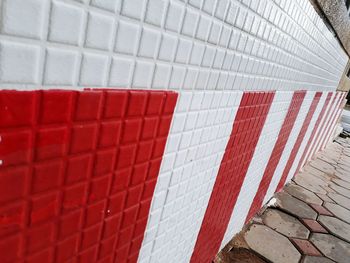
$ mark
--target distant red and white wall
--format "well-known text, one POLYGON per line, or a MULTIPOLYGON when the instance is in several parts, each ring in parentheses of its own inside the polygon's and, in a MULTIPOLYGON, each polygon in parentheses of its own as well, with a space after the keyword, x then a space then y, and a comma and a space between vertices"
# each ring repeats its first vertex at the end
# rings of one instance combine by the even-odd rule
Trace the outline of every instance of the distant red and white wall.
POLYGON ((345 94, 335 91, 348 59, 345 53, 307 0, 186 0, 5 0, 0 2, 0 180, 0 262, 194 262, 203 263, 210 262, 216 254, 257 210, 288 182, 317 152, 323 149, 332 138, 335 125, 340 115, 345 94))

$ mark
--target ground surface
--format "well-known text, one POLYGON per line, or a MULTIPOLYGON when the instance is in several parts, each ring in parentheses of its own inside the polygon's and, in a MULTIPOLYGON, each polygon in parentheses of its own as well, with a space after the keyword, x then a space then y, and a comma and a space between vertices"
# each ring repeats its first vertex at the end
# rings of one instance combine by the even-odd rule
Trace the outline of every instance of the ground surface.
POLYGON ((285 263, 329 263, 333 262, 350 263, 350 139, 338 139, 330 145, 312 161, 294 178, 292 182, 285 186, 284 190, 276 195, 236 237, 220 252, 215 260, 216 263, 260 263, 264 262, 285 263))

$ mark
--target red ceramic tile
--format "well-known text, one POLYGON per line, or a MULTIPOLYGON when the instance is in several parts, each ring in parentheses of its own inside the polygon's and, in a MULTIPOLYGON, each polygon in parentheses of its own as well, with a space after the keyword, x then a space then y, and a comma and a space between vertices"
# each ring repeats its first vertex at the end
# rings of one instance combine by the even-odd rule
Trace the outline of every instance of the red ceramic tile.
POLYGON ((91 153, 86 155, 81 155, 69 158, 67 166, 66 175, 66 179, 65 177, 66 184, 69 184, 81 181, 86 179, 91 171, 92 167, 92 157, 91 153))
POLYGON ((90 228, 84 230, 82 234, 81 247, 83 250, 90 247, 95 244, 98 243, 101 229, 101 225, 98 224, 90 228))
POLYGON ((71 147, 71 152, 73 153, 77 153, 90 151, 93 149, 96 139, 97 128, 98 128, 96 124, 83 124, 85 125, 80 125, 74 126, 72 130, 71 147))
POLYGON ((127 195, 126 208, 128 208, 137 204, 141 201, 141 199, 143 191, 143 185, 141 184, 134 187, 129 188, 128 194, 127 195))
POLYGON ((320 233, 328 233, 328 231, 321 225, 316 221, 311 219, 302 219, 303 223, 313 232, 320 233))
POLYGON ((85 204, 87 197, 87 183, 80 183, 82 184, 77 184, 66 188, 63 193, 62 208, 64 212, 71 211, 80 208, 85 204))
POLYGON ((138 212, 138 208, 139 208, 136 204, 136 206, 129 208, 125 210, 124 209, 122 224, 121 223, 121 228, 124 229, 128 227, 133 227, 135 222, 136 222, 138 212))
POLYGON ((64 155, 65 148, 67 147, 67 127, 56 127, 54 128, 40 129, 37 133, 36 146, 35 151, 36 149, 36 159, 39 160, 49 159, 51 158, 60 157, 64 155))
POLYGON ((141 132, 142 126, 142 120, 140 119, 134 119, 130 120, 126 120, 124 124, 124 129, 122 139, 122 143, 129 143, 138 141, 141 132))
POLYGON ((119 230, 122 218, 122 214, 117 214, 117 215, 106 218, 104 223, 103 238, 107 238, 111 236, 115 236, 113 235, 119 231, 119 230))
POLYGON ((303 255, 316 256, 322 256, 322 255, 311 242, 307 240, 291 238, 291 240, 298 249, 303 255))
POLYGON ((56 193, 52 193, 40 195, 41 196, 36 196, 32 198, 31 207, 30 221, 32 225, 49 221, 53 219, 58 214, 59 200, 59 196, 57 192, 56 193))
POLYGON ((118 157, 117 166, 118 169, 128 167, 133 164, 134 160, 136 155, 137 145, 129 145, 125 146, 121 146, 119 149, 119 153, 118 157))
POLYGON ((4 205, 0 206, 0 236, 3 236, 15 233, 19 231, 24 228, 24 226, 26 223, 25 202, 17 202, 13 203, 13 202, 9 205, 4 206, 4 205))
POLYGON ((146 225, 151 202, 177 97, 177 93, 158 91, 102 90, 89 90, 81 92, 56 90, 54 91, 12 92, 0 91, 0 126, 3 130, 0 151, 3 163, 0 169, 0 224, 0 262, 116 262, 131 262, 137 258, 146 225))
POLYGON ((106 257, 108 255, 112 254, 116 240, 116 237, 114 236, 102 241, 101 244, 99 251, 99 259, 106 257))
POLYGON ((22 240, 20 235, 13 235, 15 236, 11 236, 4 238, 3 237, 0 241, 0 262, 5 263, 11 263, 16 262, 20 255, 20 248, 22 240))
POLYGON ((104 122, 101 124, 99 142, 100 147, 116 146, 118 142, 119 142, 122 122, 118 121, 112 121, 108 122, 104 122))
POLYGON ((98 201, 102 199, 107 197, 110 183, 111 176, 103 176, 105 177, 100 177, 93 180, 92 180, 90 188, 89 202, 98 201))
POLYGON ((63 123, 67 122, 70 117, 71 113, 72 100, 75 93, 70 91, 64 91, 43 91, 42 94, 40 112, 40 123, 46 124, 49 123, 63 123))
POLYGON ((142 139, 151 139, 155 137, 157 130, 159 119, 156 117, 147 117, 144 119, 144 123, 142 133, 142 139))
POLYGON ((69 259, 73 257, 74 255, 78 250, 78 237, 79 236, 75 235, 63 241, 57 245, 56 256, 56 262, 65 262, 69 259))
POLYGON ((101 221, 104 217, 106 205, 106 201, 104 200, 89 206, 87 209, 85 221, 85 226, 88 227, 98 223, 101 222, 101 221))
POLYGON ((149 98, 148 105, 146 110, 146 114, 149 115, 160 115, 163 107, 162 107, 164 102, 166 98, 166 94, 163 92, 152 92, 154 93, 150 93, 149 98))
POLYGON ((274 96, 273 92, 262 93, 264 92, 246 92, 243 96, 236 116, 233 125, 231 134, 220 167, 203 220, 200 231, 198 235, 194 250, 191 258, 191 262, 211 262, 218 251, 223 238, 241 187, 242 185, 256 146, 274 96), (221 211, 219 218, 217 211, 221 211), (226 194, 228 191, 230 195, 226 194), (253 129, 248 127, 254 127, 253 129))
POLYGON ((58 187, 61 181, 63 181, 63 163, 60 159, 59 161, 46 162, 35 166, 34 169, 32 181, 32 193, 37 193, 42 191, 46 191, 58 187))
POLYGON ((18 165, 23 164, 29 163, 30 158, 31 154, 32 142, 31 143, 32 137, 32 132, 25 130, 23 131, 9 132, 5 132, 1 134, 0 155, 2 158, 2 166, 18 165))
POLYGON ((53 249, 48 249, 28 257, 26 263, 30 263, 47 262, 51 262, 54 260, 52 259, 53 253, 53 249))
POLYGON ((75 233, 76 233, 77 229, 81 229, 80 228, 82 224, 82 219, 83 211, 84 210, 80 209, 61 217, 58 227, 59 227, 58 234, 58 238, 62 240, 63 239, 75 233))
POLYGON ((130 94, 130 98, 127 113, 128 116, 136 116, 144 114, 146 107, 148 97, 148 93, 143 91, 131 91, 130 94))
POLYGON ((114 180, 112 184, 112 191, 110 192, 114 193, 127 189, 131 177, 132 171, 132 169, 131 168, 127 168, 125 169, 121 169, 115 173, 114 178, 114 180))
POLYGON ((0 127, 8 128, 9 127, 27 126, 32 124, 34 119, 35 111, 35 99, 36 93, 32 91, 28 92, 23 92, 19 93, 15 91, 4 91, 4 90, 0 92, 0 127))
POLYGON ((88 249, 81 253, 78 258, 78 262, 85 263, 93 263, 97 262, 95 260, 97 254, 98 248, 99 247, 95 246, 88 249))
POLYGON ((127 107, 129 93, 124 91, 107 91, 106 94, 106 99, 104 111, 104 117, 107 118, 117 118, 123 116, 126 110, 126 105, 127 107))
POLYGON ((96 120, 98 117, 100 113, 101 109, 100 105, 102 101, 102 97, 103 93, 98 91, 88 91, 84 92, 78 93, 77 103, 75 113, 75 119, 78 120, 96 120))
POLYGON ((116 150, 114 149, 110 149, 108 150, 102 150, 96 153, 95 161, 94 174, 95 175, 104 175, 112 172, 112 171, 114 167, 116 152, 116 150))
POLYGON ((42 225, 32 229, 27 233, 27 243, 26 241, 27 247, 27 253, 31 253, 48 248, 52 243, 54 238, 55 225, 54 223, 50 223, 48 224, 42 225))
POLYGON ((25 195, 25 186, 27 179, 28 181, 29 169, 26 167, 12 167, 14 168, 3 169, 0 174, 0 204, 2 204, 19 199, 25 195))

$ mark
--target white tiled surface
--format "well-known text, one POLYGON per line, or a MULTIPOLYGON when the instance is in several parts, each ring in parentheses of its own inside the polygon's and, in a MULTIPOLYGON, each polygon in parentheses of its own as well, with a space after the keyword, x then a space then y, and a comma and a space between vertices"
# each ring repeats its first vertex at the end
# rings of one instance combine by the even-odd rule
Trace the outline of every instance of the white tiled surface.
POLYGON ((265 170, 267 164, 269 160, 279 134, 282 124, 284 120, 293 96, 293 92, 277 92, 275 96, 264 125, 247 172, 230 219, 226 232, 221 245, 221 249, 230 241, 233 236, 241 230, 245 222, 245 220, 257 191, 265 170))
POLYGON ((225 149, 231 133, 234 118, 243 92, 201 92, 182 92, 178 100, 163 159, 153 199, 149 218, 138 262, 189 262, 206 209, 225 149))
POLYGON ((316 92, 307 92, 302 104, 300 110, 296 119, 292 130, 282 154, 279 162, 270 183, 264 199, 263 204, 265 204, 273 195, 279 182, 284 170, 296 141, 306 116, 308 112, 313 99, 316 92))
POLYGON ((24 0, 2 0, 0 6, 1 10, 0 33, 0 87, 25 89, 58 87, 63 88, 76 88, 97 86, 202 90, 297 90, 301 89, 316 90, 335 90, 346 62, 347 57, 307 0, 218 0, 24 0), (95 71, 97 76, 88 76, 95 71))

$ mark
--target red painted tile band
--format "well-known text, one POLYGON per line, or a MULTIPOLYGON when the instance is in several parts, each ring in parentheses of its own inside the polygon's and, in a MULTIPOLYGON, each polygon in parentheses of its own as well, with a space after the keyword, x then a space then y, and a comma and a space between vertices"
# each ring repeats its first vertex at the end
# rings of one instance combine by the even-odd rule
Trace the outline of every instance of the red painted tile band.
POLYGON ((311 120, 318 104, 322 94, 321 92, 316 92, 316 93, 311 104, 308 112, 305 118, 302 126, 297 138, 290 155, 283 172, 278 185, 275 191, 276 192, 281 190, 284 185, 291 168, 298 152, 300 148, 302 142, 305 136, 307 130, 309 126, 311 120))
POLYGON ((225 151, 206 211, 191 259, 193 263, 211 262, 218 251, 227 227, 242 184, 254 153, 255 148, 259 138, 274 97, 274 92, 248 92, 243 94, 241 102, 233 124, 231 135, 225 151))
MULTIPOLYGON (((324 129, 325 124, 330 112, 331 106, 335 99, 335 95, 332 100, 331 98, 327 103, 327 108, 326 106, 324 117, 321 119, 320 126, 315 136, 315 140, 313 140, 311 146, 310 145, 310 150, 307 157, 306 156, 305 162, 307 162, 315 153, 318 146, 320 140, 321 140, 324 129)), ((332 97, 333 93, 332 92, 328 93, 332 95, 329 96, 332 97)), ((329 94, 327 97, 328 98, 329 94)))
POLYGON ((336 115, 335 121, 333 125, 332 126, 331 130, 325 143, 324 147, 326 147, 327 143, 328 142, 330 141, 332 136, 335 134, 335 131, 337 127, 337 125, 336 125, 340 120, 342 112, 346 104, 346 100, 344 99, 346 94, 344 94, 340 95, 342 96, 341 102, 338 108, 336 115))
POLYGON ((147 222, 150 206, 177 97, 177 93, 158 91, 101 90, 72 91, 53 90, 55 91, 0 91, 0 154, 2 161, 0 168, 0 262, 136 262, 147 222))
POLYGON ((332 114, 332 104, 333 106, 336 102, 337 96, 335 93, 334 96, 332 100, 326 115, 326 118, 325 118, 321 127, 322 127, 319 132, 320 132, 320 137, 319 139, 315 144, 314 150, 311 156, 310 157, 312 158, 316 152, 317 153, 319 151, 321 144, 322 141, 325 135, 326 128, 329 124, 332 117, 331 112, 332 114))
POLYGON ((305 149, 297 167, 296 171, 294 175, 295 176, 298 171, 303 167, 300 166, 304 163, 306 155, 308 153, 313 141, 314 141, 318 140, 319 134, 320 133, 316 134, 318 129, 319 129, 321 121, 326 111, 328 105, 330 101, 332 94, 330 91, 329 93, 328 93, 323 106, 316 121, 315 125, 312 131, 309 139, 305 149))
POLYGON ((338 96, 339 98, 336 104, 336 106, 333 111, 332 115, 333 117, 326 131, 326 135, 323 140, 321 144, 320 150, 321 149, 322 151, 326 145, 326 144, 331 136, 333 129, 336 124, 336 123, 338 120, 338 110, 340 109, 342 102, 342 94, 339 92, 338 91, 338 96))
POLYGON ((259 210, 261 206, 271 181, 281 157, 294 125, 296 119, 300 110, 301 106, 306 94, 306 91, 298 91, 294 93, 292 99, 280 131, 269 160, 266 167, 262 178, 259 185, 258 189, 254 198, 247 216, 245 221, 247 221, 259 210))

